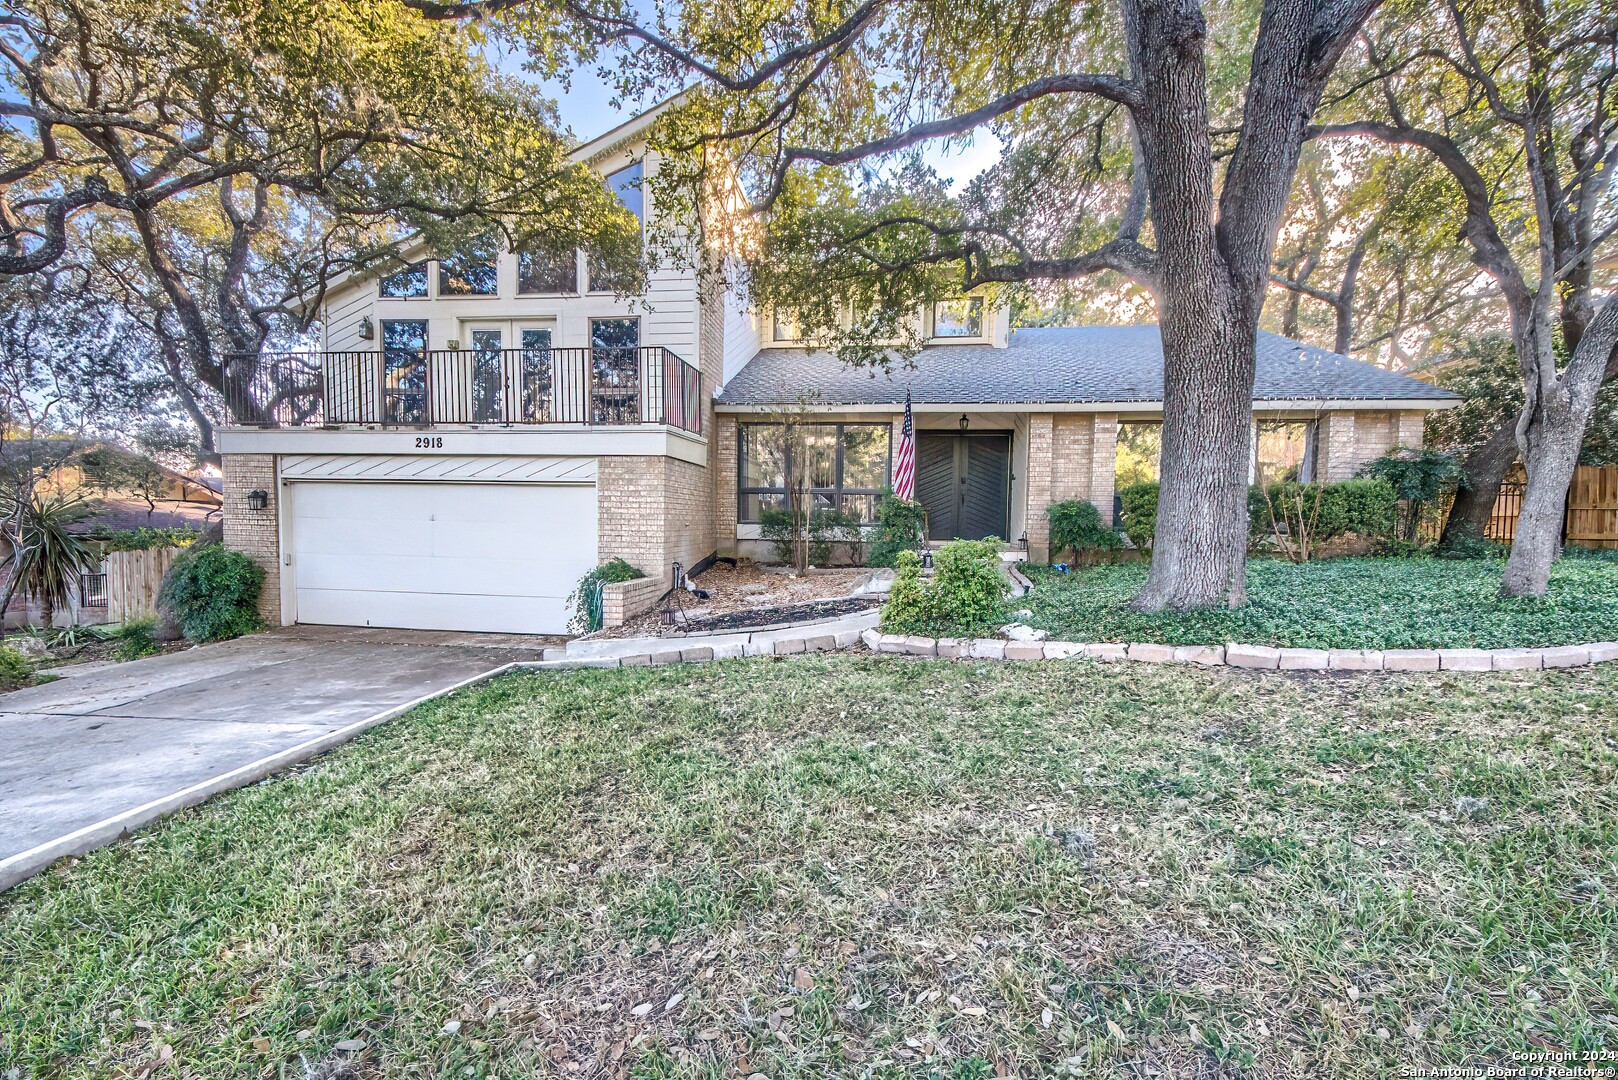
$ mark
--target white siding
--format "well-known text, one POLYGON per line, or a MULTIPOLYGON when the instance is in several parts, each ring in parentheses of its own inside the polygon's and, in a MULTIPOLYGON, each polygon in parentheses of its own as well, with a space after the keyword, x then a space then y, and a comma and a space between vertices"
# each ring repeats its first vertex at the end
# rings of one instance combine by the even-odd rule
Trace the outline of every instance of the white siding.
MULTIPOLYGON (((724 297, 724 321, 722 383, 727 383, 759 350, 761 341, 757 320, 748 308, 746 296, 740 287, 727 285, 724 297)), ((733 271, 727 267, 726 274, 727 282, 734 280, 733 271)))

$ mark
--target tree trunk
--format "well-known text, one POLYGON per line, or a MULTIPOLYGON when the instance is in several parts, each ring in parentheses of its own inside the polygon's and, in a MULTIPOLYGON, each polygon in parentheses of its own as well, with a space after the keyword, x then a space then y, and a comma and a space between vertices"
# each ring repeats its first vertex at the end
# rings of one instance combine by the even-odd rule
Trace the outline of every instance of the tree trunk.
POLYGON ((1165 365, 1165 392, 1161 479, 1150 575, 1134 605, 1140 610, 1185 610, 1246 603, 1245 566, 1248 532, 1248 460, 1250 453, 1250 401, 1255 365, 1256 326, 1249 326, 1229 301, 1202 318, 1190 317, 1171 299, 1173 287, 1166 282, 1162 328, 1165 365))
POLYGON ((1469 539, 1484 536, 1505 477, 1519 453, 1515 435, 1515 420, 1500 425, 1485 442, 1474 449, 1463 463, 1469 486, 1458 490, 1440 539, 1440 548, 1450 548, 1469 539))
POLYGON ((1618 346, 1618 300, 1606 302, 1590 323, 1565 370, 1544 389, 1531 392, 1517 430, 1527 475, 1521 511, 1500 592, 1503 597, 1543 596, 1552 564, 1560 553, 1567 494, 1597 390, 1618 346))

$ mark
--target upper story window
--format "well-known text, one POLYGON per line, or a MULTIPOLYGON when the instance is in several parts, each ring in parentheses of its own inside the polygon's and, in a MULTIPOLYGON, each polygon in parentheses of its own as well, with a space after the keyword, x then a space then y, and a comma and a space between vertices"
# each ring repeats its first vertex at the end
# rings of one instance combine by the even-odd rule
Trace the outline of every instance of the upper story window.
MULTIPOLYGON (((625 208, 636 216, 644 235, 645 207, 643 184, 643 167, 639 161, 606 176, 607 184, 625 208)), ((588 260, 589 288, 595 292, 622 291, 629 286, 630 282, 621 280, 607 268, 599 266, 593 258, 588 260)))
POLYGON ((400 271, 382 278, 379 284, 379 295, 383 298, 425 298, 428 294, 428 265, 426 261, 420 261, 409 265, 400 271))
POLYGON ((983 332, 983 297, 973 296, 939 302, 934 306, 933 336, 937 338, 972 338, 981 337, 983 332))
POLYGON ((493 239, 481 239, 470 244, 462 250, 439 260, 438 291, 440 296, 495 296, 498 290, 497 249, 493 239))
POLYGON ((802 330, 796 311, 789 309, 775 309, 772 313, 771 319, 772 327, 772 340, 776 342, 799 342, 802 338, 802 330))
POLYGON ((523 249, 518 252, 518 293, 573 293, 578 291, 577 259, 575 253, 569 252, 562 256, 554 256, 539 249, 523 249))

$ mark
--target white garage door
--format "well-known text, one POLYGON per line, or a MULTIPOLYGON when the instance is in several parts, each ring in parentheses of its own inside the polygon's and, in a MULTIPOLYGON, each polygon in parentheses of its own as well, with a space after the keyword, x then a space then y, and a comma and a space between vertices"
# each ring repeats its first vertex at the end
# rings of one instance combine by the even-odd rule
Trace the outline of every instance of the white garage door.
POLYGON ((351 483, 324 481, 293 484, 292 551, 298 623, 552 634, 565 632, 569 614, 564 602, 579 577, 596 564, 597 509, 594 485, 533 486, 514 484, 417 483, 351 483))

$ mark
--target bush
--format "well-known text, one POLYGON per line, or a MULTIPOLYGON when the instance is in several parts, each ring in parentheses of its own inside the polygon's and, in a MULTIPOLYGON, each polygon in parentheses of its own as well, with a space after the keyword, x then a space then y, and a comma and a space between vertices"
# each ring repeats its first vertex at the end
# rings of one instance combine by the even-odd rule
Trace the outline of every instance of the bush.
POLYGON ((641 579, 647 575, 620 557, 616 557, 584 573, 565 603, 574 610, 569 622, 569 629, 576 633, 591 633, 603 627, 602 593, 604 584, 641 579))
POLYGON ((1144 551, 1150 547, 1154 535, 1159 486, 1154 480, 1128 485, 1119 491, 1123 529, 1131 542, 1137 548, 1144 551))
POLYGON ((28 683, 35 673, 35 666, 30 659, 11 647, 0 647, 0 689, 7 690, 16 689, 28 683))
POLYGON ((200 530, 188 527, 164 528, 141 527, 136 529, 116 530, 95 537, 106 552, 143 550, 171 547, 185 547, 197 542, 202 535, 200 530))
POLYGON ((902 551, 918 551, 924 542, 926 517, 924 508, 918 502, 899 499, 890 492, 883 495, 877 510, 878 529, 866 563, 874 567, 892 567, 898 565, 898 556, 902 551))
POLYGON ((941 547, 935 557, 935 573, 929 581, 921 578, 919 556, 911 550, 897 554, 898 571, 882 613, 882 630, 892 633, 966 637, 992 634, 1004 619, 1004 579, 1000 570, 1000 540, 992 538, 980 541, 955 541, 941 547))
POLYGON ((1076 561, 1093 552, 1117 550, 1123 544, 1117 532, 1103 524, 1098 510, 1090 501, 1072 498, 1047 507, 1047 515, 1050 525, 1050 552, 1053 558, 1062 551, 1072 551, 1076 561))
POLYGON ((1380 480, 1356 479, 1327 484, 1273 483, 1267 489, 1255 486, 1250 489, 1249 502, 1251 534, 1255 538, 1267 537, 1274 532, 1277 522, 1284 522, 1290 531, 1296 531, 1300 521, 1309 529, 1309 543, 1314 544, 1352 534, 1374 540, 1392 538, 1398 515, 1398 502, 1391 487, 1380 480))
POLYGON ((796 564, 796 545, 800 540, 807 539, 806 566, 823 567, 833 564, 838 545, 844 545, 848 564, 857 565, 863 538, 861 524, 857 518, 839 511, 819 509, 809 515, 806 536, 801 524, 801 518, 786 510, 769 509, 761 512, 761 536, 771 544, 775 560, 788 566, 796 564))
POLYGON ((138 659, 157 652, 157 618, 151 614, 127 619, 120 625, 111 631, 110 638, 114 644, 114 655, 117 660, 126 661, 138 659))
POLYGON ((191 546, 177 556, 164 577, 159 590, 158 603, 180 626, 187 639, 199 643, 229 639, 260 629, 263 623, 256 610, 264 579, 264 569, 243 554, 221 545, 191 546))
POLYGON ((1441 502, 1458 488, 1467 486, 1466 474, 1455 454, 1428 448, 1412 449, 1396 448, 1361 467, 1359 476, 1388 483, 1398 500, 1397 537, 1406 541, 1415 541, 1427 516, 1441 511, 1441 502))

